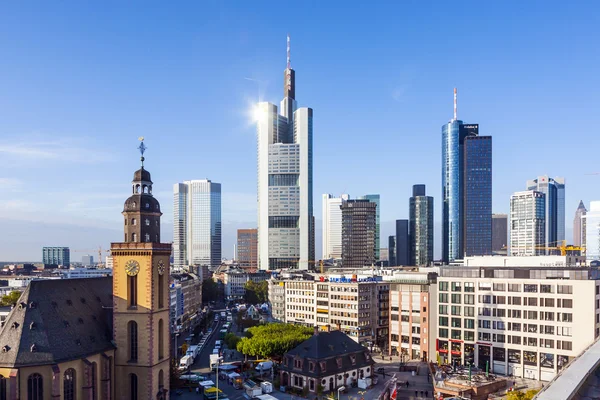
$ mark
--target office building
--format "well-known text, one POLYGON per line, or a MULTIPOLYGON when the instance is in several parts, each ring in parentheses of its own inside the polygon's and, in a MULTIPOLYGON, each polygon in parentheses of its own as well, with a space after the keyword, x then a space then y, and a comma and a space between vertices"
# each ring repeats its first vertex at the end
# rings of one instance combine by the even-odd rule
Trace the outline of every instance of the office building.
POLYGON ((376 210, 377 204, 368 200, 361 200, 357 199, 344 201, 341 206, 342 214, 342 264, 344 268, 360 268, 373 265, 375 262, 375 242, 376 220, 376 210))
POLYGON ((82 265, 85 266, 90 266, 94 265, 94 259, 92 255, 84 255, 86 256, 82 256, 82 265))
POLYGON ((600 261, 600 201, 592 201, 590 204, 590 209, 583 218, 584 223, 586 227, 586 257, 588 262, 595 261, 600 261))
POLYGON ((229 268, 224 274, 223 283, 225 296, 227 300, 243 300, 246 293, 246 284, 250 281, 257 283, 268 280, 271 274, 266 271, 249 272, 238 268, 229 268))
POLYGON ((582 200, 581 200, 575 214, 573 225, 573 245, 586 247, 586 220, 582 217, 586 215, 587 211, 584 204, 582 200))
POLYGON ((347 194, 343 194, 339 197, 335 197, 330 194, 323 194, 322 199, 323 203, 322 216, 322 259, 342 259, 342 213, 341 208, 342 202, 348 200, 349 196, 347 194))
POLYGON ((396 220, 396 264, 399 266, 407 266, 412 265, 411 248, 411 242, 409 234, 409 220, 396 220))
POLYGON ((598 337, 600 332, 600 310, 597 299, 600 287, 600 272, 599 268, 513 267, 463 267, 449 266, 440 268, 436 289, 431 295, 432 307, 438 314, 432 325, 430 340, 435 341, 440 362, 455 365, 474 365, 484 370, 488 368, 490 373, 546 381, 550 380, 575 357, 598 337))
POLYGON ((185 181, 174 185, 173 251, 175 268, 181 268, 196 264, 201 265, 219 266, 221 262, 221 231, 222 227, 221 218, 221 184, 206 179, 185 181))
POLYGON ((396 260, 396 236, 389 236, 388 239, 388 265, 391 266, 395 266, 397 265, 396 260))
POLYGON ((256 270, 258 267, 258 229, 238 229, 237 233, 236 260, 241 268, 245 269, 256 270))
POLYGON ((426 189, 425 185, 413 185, 413 194, 409 202, 409 227, 410 245, 411 265, 422 266, 428 265, 433 262, 434 236, 434 201, 432 196, 426 196, 426 189))
POLYGON ((380 259, 380 209, 381 211, 380 194, 366 194, 368 195, 360 196, 358 199, 368 200, 376 204, 376 220, 375 243, 375 249, 374 249, 376 261, 380 259))
POLYGON ((472 252, 486 252, 489 248, 491 252, 491 137, 485 138, 479 137, 479 124, 465 124, 457 118, 457 93, 455 88, 454 93, 454 118, 442 127, 442 259, 445 263, 463 258, 465 251, 472 252), (483 235, 483 239, 479 239, 478 235, 483 235), (469 241, 467 249, 465 240, 469 241), (477 207, 483 207, 480 211, 477 207), (490 232, 484 232, 487 228, 490 232), (488 238, 490 243, 486 245, 488 238))
POLYGON ((45 268, 63 266, 70 267, 70 249, 67 247, 43 247, 43 263, 45 268))
POLYGON ((464 143, 464 245, 465 256, 488 255, 492 254, 492 136, 466 136, 464 143))
POLYGON ((508 247, 508 214, 492 214, 492 254, 497 255, 506 255, 508 247))
POLYGON ((112 276, 112 269, 104 268, 99 269, 95 268, 71 268, 61 273, 63 279, 70 279, 91 278, 104 277, 108 276, 112 276))
POLYGON ((272 103, 262 102, 258 104, 256 116, 257 120, 258 154, 258 224, 259 268, 263 270, 289 268, 307 270, 314 262, 313 177, 313 110, 309 108, 298 108, 295 96, 295 72, 291 67, 289 53, 289 36, 288 38, 288 60, 284 75, 284 96, 279 108, 272 103))
POLYGON ((455 264, 457 265, 477 267, 573 267, 577 266, 582 267, 586 265, 586 257, 582 255, 566 254, 568 255, 550 255, 528 256, 502 256, 498 255, 486 256, 479 256, 465 257, 461 264, 455 264))
MULTIPOLYGON (((546 203, 545 210, 545 247, 554 247, 562 245, 565 238, 565 178, 551 178, 546 175, 527 181, 527 190, 534 190, 545 194, 545 199, 546 203)), ((547 253, 553 253, 557 251, 554 249, 548 249, 547 253)))
POLYGON ((544 247, 545 243, 546 226, 545 219, 546 215, 545 208, 547 203, 545 199, 545 194, 534 190, 515 192, 511 197, 510 202, 510 256, 535 256, 547 254, 544 247))

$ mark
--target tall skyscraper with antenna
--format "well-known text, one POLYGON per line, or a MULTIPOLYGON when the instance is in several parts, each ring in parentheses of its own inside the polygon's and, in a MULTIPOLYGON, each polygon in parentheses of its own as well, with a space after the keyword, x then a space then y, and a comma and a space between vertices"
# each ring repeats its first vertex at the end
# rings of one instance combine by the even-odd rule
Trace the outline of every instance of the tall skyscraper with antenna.
POLYGON ((257 132, 258 144, 257 148, 258 168, 258 238, 259 268, 263 270, 284 268, 301 269, 307 270, 315 260, 314 240, 313 193, 312 108, 298 108, 295 96, 295 71, 291 68, 290 51, 290 39, 288 35, 287 42, 287 64, 284 73, 284 96, 279 108, 274 104, 267 102, 260 102, 257 107, 257 132))

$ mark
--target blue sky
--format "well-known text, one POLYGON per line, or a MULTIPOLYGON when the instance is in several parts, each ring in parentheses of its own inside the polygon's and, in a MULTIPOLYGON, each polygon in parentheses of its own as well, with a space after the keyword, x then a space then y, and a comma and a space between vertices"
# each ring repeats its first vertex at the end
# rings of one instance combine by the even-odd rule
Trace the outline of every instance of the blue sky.
POLYGON ((163 206, 164 237, 172 238, 172 184, 181 180, 209 178, 223 185, 223 255, 231 257, 236 228, 256 225, 256 137, 248 111, 258 98, 278 103, 281 97, 287 33, 291 35, 298 104, 314 108, 314 175, 315 217, 321 219, 321 193, 382 194, 382 240, 392 233, 394 219, 407 217, 411 185, 423 182, 436 201, 436 249, 440 245, 441 126, 452 117, 452 88, 458 87, 458 119, 480 124, 480 133, 493 136, 493 212, 507 212, 510 193, 525 188, 525 181, 542 174, 566 177, 568 239, 577 202, 600 199, 600 175, 585 175, 600 171, 598 160, 600 113, 599 53, 600 7, 596 2, 505 1, 403 2, 187 2, 48 2, 5 3, 0 6, 0 233, 0 260, 40 260, 42 245, 68 245, 74 250, 87 250, 122 239, 121 212, 134 170, 138 167, 137 138, 144 135, 148 147, 146 167, 152 172, 155 193, 163 206))

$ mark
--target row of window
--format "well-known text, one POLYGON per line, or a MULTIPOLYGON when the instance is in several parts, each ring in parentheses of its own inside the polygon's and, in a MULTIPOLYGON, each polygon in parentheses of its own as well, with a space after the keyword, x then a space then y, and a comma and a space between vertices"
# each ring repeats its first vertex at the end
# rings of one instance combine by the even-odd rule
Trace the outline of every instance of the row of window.
MULTIPOLYGON (((503 283, 495 283, 491 284, 487 282, 479 282, 478 288, 481 290, 506 291, 507 287, 509 292, 522 292, 520 291, 531 293, 555 293, 555 286, 556 288, 556 293, 563 294, 573 294, 573 289, 572 285, 567 285, 531 284, 503 283)), ((437 284, 440 292, 445 292, 449 291, 458 292, 462 291, 464 285, 464 292, 474 292, 474 282, 451 282, 441 281, 437 284)), ((597 286, 597 295, 599 290, 597 286)))

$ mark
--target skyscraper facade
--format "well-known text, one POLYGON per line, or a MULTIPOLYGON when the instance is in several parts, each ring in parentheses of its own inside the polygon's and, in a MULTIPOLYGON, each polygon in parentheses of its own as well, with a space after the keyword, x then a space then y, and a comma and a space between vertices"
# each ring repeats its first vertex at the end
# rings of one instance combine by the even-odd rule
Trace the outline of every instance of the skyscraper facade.
POLYGON ((69 247, 43 247, 43 264, 46 266, 70 266, 70 251, 69 247))
POLYGON ((492 254, 497 255, 506 255, 508 247, 508 214, 492 214, 492 254))
POLYGON ((388 260, 389 266, 396 266, 396 236, 389 236, 388 239, 388 260))
POLYGON ((289 36, 288 39, 288 62, 284 74, 284 96, 279 108, 270 102, 260 102, 257 107, 258 167, 258 228, 259 268, 263 270, 283 268, 301 269, 306 270, 314 261, 313 172, 313 110, 309 108, 297 108, 295 97, 295 72, 291 67, 289 56, 289 36))
POLYGON ((587 261, 600 261, 600 201, 592 201, 590 204, 590 209, 583 218, 585 220, 586 228, 586 257, 587 261))
POLYGON ((344 201, 341 206, 342 214, 342 266, 345 268, 351 268, 358 269, 375 264, 375 251, 376 213, 376 203, 362 199, 344 201))
POLYGON ((411 258, 411 242, 409 232, 409 220, 396 220, 396 264, 399 266, 407 266, 412 265, 411 258))
POLYGON ((409 232, 411 265, 420 266, 429 265, 433 260, 434 238, 434 201, 432 196, 426 196, 426 189, 425 185, 414 185, 412 196, 409 201, 409 232))
POLYGON ((380 260, 380 201, 380 194, 368 194, 357 198, 361 199, 365 199, 371 201, 377 205, 376 210, 376 223, 375 244, 375 256, 376 260, 380 260))
POLYGON ((465 254, 465 240, 469 240, 469 251, 487 251, 481 242, 489 239, 488 249, 491 249, 491 138, 469 143, 467 138, 479 137, 479 124, 466 124, 457 119, 456 88, 454 94, 454 118, 442 127, 442 260, 446 262, 462 259, 465 254), (467 150, 469 158, 475 156, 478 149, 484 150, 486 154, 465 163, 467 150), (477 236, 482 233, 487 225, 490 233, 483 233, 485 238, 480 241, 476 238, 470 239, 473 235, 477 236), (469 213, 469 228, 465 227, 467 209, 469 213), (479 210, 477 206, 485 204, 485 210, 479 210), (488 214, 488 201, 490 206, 488 214))
POLYGON ((584 204, 582 200, 581 200, 575 214, 573 225, 573 244, 576 246, 586 246, 586 219, 582 217, 585 216, 587 212, 584 204))
POLYGON ((194 265, 200 265, 219 266, 221 262, 222 241, 221 202, 221 184, 206 179, 185 181, 174 185, 173 252, 174 266, 179 268, 194 265))
POLYGON ((258 233, 257 229, 238 229, 237 232, 236 261, 238 261, 240 267, 244 269, 256 270, 258 267, 258 233))
MULTIPOLYGON (((544 193, 546 202, 545 217, 546 224, 545 229, 545 245, 548 247, 555 247, 561 245, 565 238, 565 178, 551 178, 546 175, 527 181, 527 190, 533 190, 544 193)), ((547 250, 548 254, 556 251, 551 250, 547 250)))
POLYGON ((526 191, 516 192, 511 196, 510 203, 510 256, 535 256, 546 254, 544 249, 546 226, 545 220, 546 212, 545 208, 547 204, 544 193, 532 190, 526 191))
POLYGON ((322 199, 322 259, 342 259, 342 213, 341 208, 342 202, 349 199, 348 195, 344 194, 339 197, 335 197, 330 194, 323 194, 322 199))

